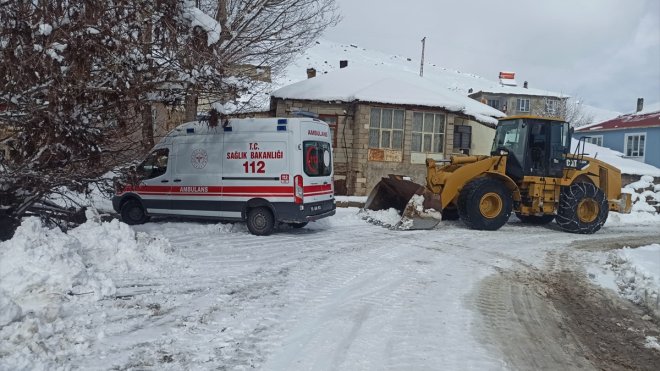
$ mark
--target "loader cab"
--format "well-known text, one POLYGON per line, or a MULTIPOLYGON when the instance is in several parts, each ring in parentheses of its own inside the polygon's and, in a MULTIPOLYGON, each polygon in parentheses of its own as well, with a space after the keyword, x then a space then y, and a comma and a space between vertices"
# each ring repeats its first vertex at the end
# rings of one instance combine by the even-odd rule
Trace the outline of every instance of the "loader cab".
POLYGON ((491 154, 498 155, 504 152, 508 154, 506 174, 516 181, 521 181, 524 176, 553 177, 561 177, 566 164, 566 156, 569 152, 571 138, 569 124, 560 120, 527 116, 525 117, 511 117, 501 120, 498 124, 492 149, 491 154))

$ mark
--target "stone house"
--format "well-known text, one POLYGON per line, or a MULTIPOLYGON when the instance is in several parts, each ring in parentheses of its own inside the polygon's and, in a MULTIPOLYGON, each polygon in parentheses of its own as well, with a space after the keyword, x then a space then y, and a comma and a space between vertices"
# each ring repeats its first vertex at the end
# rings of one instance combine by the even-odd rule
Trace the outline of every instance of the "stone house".
POLYGON ((398 73, 350 68, 344 68, 336 71, 310 78, 279 89, 271 94, 271 112, 278 117, 312 114, 330 124, 334 149, 335 194, 365 196, 381 178, 390 174, 409 175, 416 183, 425 184, 426 169, 425 158, 440 160, 448 159, 451 154, 466 153, 475 154, 473 142, 488 144, 479 150, 489 152, 498 117, 504 117, 503 113, 458 93, 453 92, 409 72, 398 73), (485 134, 487 138, 476 140, 475 135, 481 136, 485 134))
POLYGON ((516 115, 529 115, 564 118, 566 117, 568 100, 569 96, 559 93, 538 89, 529 88, 526 80, 520 88, 515 79, 515 73, 511 72, 500 72, 499 79, 500 85, 487 88, 483 88, 469 94, 470 97, 503 112, 509 116, 516 115))

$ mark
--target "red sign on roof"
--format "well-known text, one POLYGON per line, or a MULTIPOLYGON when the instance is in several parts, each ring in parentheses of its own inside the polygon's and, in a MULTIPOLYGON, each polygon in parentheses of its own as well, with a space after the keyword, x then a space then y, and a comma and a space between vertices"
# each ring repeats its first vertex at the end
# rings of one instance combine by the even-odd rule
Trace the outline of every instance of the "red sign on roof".
POLYGON ((500 72, 499 74, 499 78, 502 79, 514 79, 515 77, 515 73, 513 72, 500 72))

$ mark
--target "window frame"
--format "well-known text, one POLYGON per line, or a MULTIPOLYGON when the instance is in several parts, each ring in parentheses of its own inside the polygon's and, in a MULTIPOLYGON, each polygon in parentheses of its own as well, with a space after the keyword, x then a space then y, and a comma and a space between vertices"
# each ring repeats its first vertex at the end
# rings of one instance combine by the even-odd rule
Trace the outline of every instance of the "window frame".
POLYGON ((444 154, 446 149, 445 143, 447 126, 447 115, 444 113, 440 113, 425 111, 413 111, 413 116, 411 129, 411 152, 434 154, 444 154), (433 115, 433 126, 430 132, 425 130, 425 121, 428 115, 433 115), (415 130, 415 115, 422 115, 421 131, 415 130), (424 151, 424 136, 431 136, 430 151, 424 151), (436 132, 437 116, 442 116, 442 131, 436 132), (433 151, 436 147, 436 135, 440 136, 439 140, 441 147, 439 152, 433 151), (419 148, 415 148, 414 137, 417 134, 421 135, 419 143, 419 148))
POLYGON ((499 98, 497 99, 487 99, 487 105, 498 110, 500 110, 500 100, 499 98))
POLYGON ((586 137, 585 140, 587 143, 594 144, 598 146, 603 147, 603 144, 604 140, 603 135, 590 135, 586 137), (594 140, 595 138, 596 142, 600 142, 599 143, 595 143, 594 140))
POLYGON ((559 100, 557 99, 552 99, 546 98, 545 103, 545 110, 546 114, 553 115, 557 115, 559 111, 559 100), (551 108, 550 106, 555 106, 551 108))
POLYGON ((406 110, 386 107, 371 107, 369 119, 368 144, 368 148, 389 149, 403 151, 405 143, 405 130, 406 110), (388 128, 387 125, 383 127, 383 111, 391 111, 391 121, 388 128), (396 147, 393 146, 394 136, 394 132, 400 132, 401 141, 400 146, 396 147), (378 145, 373 145, 371 141, 371 134, 372 130, 378 130, 378 145), (400 112, 402 119, 401 128, 395 128, 395 117, 397 112, 400 112), (375 127, 372 121, 374 117, 374 111, 378 109, 378 121, 379 119, 378 127, 375 127), (389 145, 383 145, 383 135, 385 132, 389 133, 389 145))
POLYGON ((625 157, 630 158, 645 159, 645 155, 646 151, 645 149, 646 145, 646 132, 638 132, 634 133, 626 133, 624 136, 624 153, 625 157), (629 148, 628 147, 628 137, 638 137, 637 143, 638 147, 637 150, 638 156, 632 155, 632 149, 630 156, 628 153, 629 148), (643 146, 641 149, 641 155, 639 155, 640 151, 639 144, 640 140, 643 136, 644 140, 643 141, 643 146))
POLYGON ((528 98, 517 98, 517 108, 519 112, 530 112, 530 99, 528 98), (521 104, 526 101, 526 105, 521 104), (522 107, 525 106, 527 107, 522 107), (522 109, 525 108, 527 109, 522 109))

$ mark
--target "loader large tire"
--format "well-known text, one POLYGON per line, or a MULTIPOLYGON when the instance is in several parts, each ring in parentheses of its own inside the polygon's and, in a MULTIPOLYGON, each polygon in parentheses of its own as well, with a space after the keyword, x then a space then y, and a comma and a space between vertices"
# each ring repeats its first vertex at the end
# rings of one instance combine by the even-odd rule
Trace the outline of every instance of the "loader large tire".
POLYGON ((603 191, 590 183, 584 183, 580 182, 564 188, 562 190, 556 218, 556 222, 563 231, 582 234, 592 234, 599 230, 605 222, 608 216, 608 203, 603 191))
POLYGON ((469 228, 480 230, 496 230, 503 226, 508 220, 512 211, 512 198, 511 193, 502 182, 492 178, 486 177, 481 177, 471 181, 461 190, 458 201, 458 210, 460 218, 469 228))

